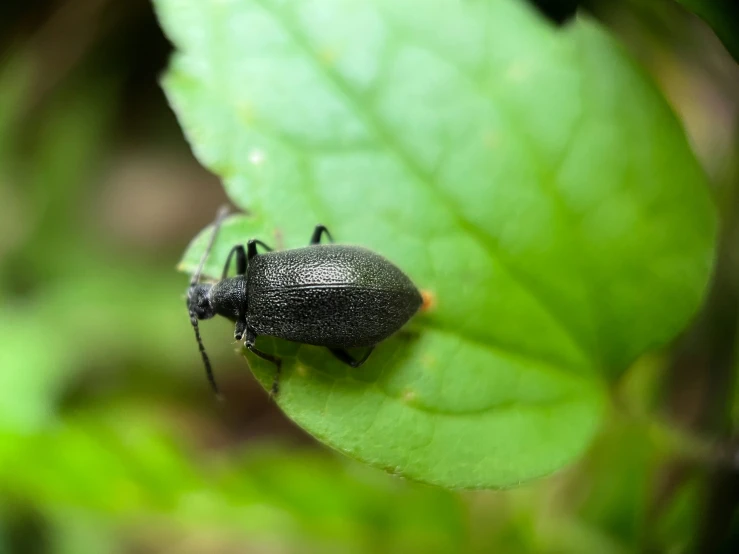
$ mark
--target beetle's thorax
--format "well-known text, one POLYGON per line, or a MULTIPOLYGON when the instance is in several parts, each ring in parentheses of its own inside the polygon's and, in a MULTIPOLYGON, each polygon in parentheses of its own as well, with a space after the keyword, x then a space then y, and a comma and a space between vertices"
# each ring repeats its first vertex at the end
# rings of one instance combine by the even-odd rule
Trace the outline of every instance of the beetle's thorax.
POLYGON ((224 279, 214 285, 210 291, 209 297, 215 313, 232 320, 238 320, 243 318, 246 312, 247 305, 246 288, 246 278, 243 274, 237 276, 224 279))

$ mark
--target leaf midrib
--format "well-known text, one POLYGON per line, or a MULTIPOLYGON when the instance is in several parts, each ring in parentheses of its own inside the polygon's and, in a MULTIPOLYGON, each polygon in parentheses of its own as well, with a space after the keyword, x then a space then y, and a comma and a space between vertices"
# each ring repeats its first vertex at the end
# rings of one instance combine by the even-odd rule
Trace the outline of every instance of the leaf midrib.
POLYGON ((459 227, 483 246, 491 260, 508 273, 511 278, 556 324, 584 358, 592 360, 593 356, 586 344, 567 321, 550 306, 548 302, 505 257, 496 243, 486 232, 464 216, 454 201, 437 187, 434 175, 425 170, 405 148, 394 137, 378 116, 365 106, 357 93, 344 78, 330 67, 322 63, 311 43, 288 16, 264 0, 253 0, 285 30, 292 39, 307 55, 306 57, 325 80, 339 91, 351 105, 357 115, 361 117, 369 130, 375 134, 383 144, 387 145, 387 151, 393 154, 409 171, 419 184, 435 195, 447 208, 459 227))

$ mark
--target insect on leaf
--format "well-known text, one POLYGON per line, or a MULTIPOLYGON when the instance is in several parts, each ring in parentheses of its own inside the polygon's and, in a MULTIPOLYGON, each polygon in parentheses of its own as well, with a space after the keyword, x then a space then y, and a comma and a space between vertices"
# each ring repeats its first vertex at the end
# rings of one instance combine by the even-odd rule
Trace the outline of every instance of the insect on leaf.
MULTIPOLYGON (((450 487, 505 487, 551 473, 577 457, 589 444, 602 417, 605 382, 618 376, 640 353, 672 339, 698 307, 712 266, 716 219, 704 177, 673 114, 653 85, 596 23, 584 18, 558 30, 522 2, 397 1, 156 0, 159 17, 176 50, 163 86, 199 161, 222 177, 231 201, 255 215, 230 219, 205 270, 217 277, 229 246, 256 237, 283 248, 306 245, 314 224, 325 223, 339 241, 363 244, 390 258, 436 299, 434 308, 417 316, 404 331, 380 345, 364 367, 354 370, 340 364, 324 349, 262 338, 257 345, 284 358, 279 404, 286 414, 320 440, 353 457, 409 478, 450 487)), ((275 372, 271 364, 249 357, 257 378, 268 388, 275 372)), ((182 269, 193 271, 206 239, 199 237, 184 257, 182 269)))

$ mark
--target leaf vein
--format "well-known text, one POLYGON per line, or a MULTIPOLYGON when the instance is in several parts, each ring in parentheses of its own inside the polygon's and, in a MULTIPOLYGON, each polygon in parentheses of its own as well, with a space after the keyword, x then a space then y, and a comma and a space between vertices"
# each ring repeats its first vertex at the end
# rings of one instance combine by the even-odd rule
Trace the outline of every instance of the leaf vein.
POLYGON ((361 95, 337 72, 323 63, 309 40, 289 15, 266 0, 254 0, 280 24, 292 40, 307 54, 306 58, 314 65, 318 73, 331 85, 340 92, 362 118, 367 126, 409 172, 419 184, 435 195, 444 204, 456 221, 459 227, 483 246, 489 257, 513 279, 521 288, 552 320, 584 357, 590 358, 591 354, 572 324, 553 308, 529 277, 524 274, 503 252, 495 239, 484 230, 465 216, 455 202, 436 185, 437 181, 394 136, 377 114, 367 108, 362 101, 361 95))

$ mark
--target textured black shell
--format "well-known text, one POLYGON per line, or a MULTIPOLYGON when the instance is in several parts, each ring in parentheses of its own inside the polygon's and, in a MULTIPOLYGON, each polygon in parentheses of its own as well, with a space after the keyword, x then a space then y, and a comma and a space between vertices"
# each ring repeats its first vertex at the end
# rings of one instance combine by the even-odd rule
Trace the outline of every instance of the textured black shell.
POLYGON ((307 344, 340 348, 373 346, 399 330, 421 306, 422 298, 415 286, 403 272, 383 257, 367 249, 355 246, 329 244, 261 254, 249 260, 247 279, 247 324, 258 336, 267 335, 307 344))

